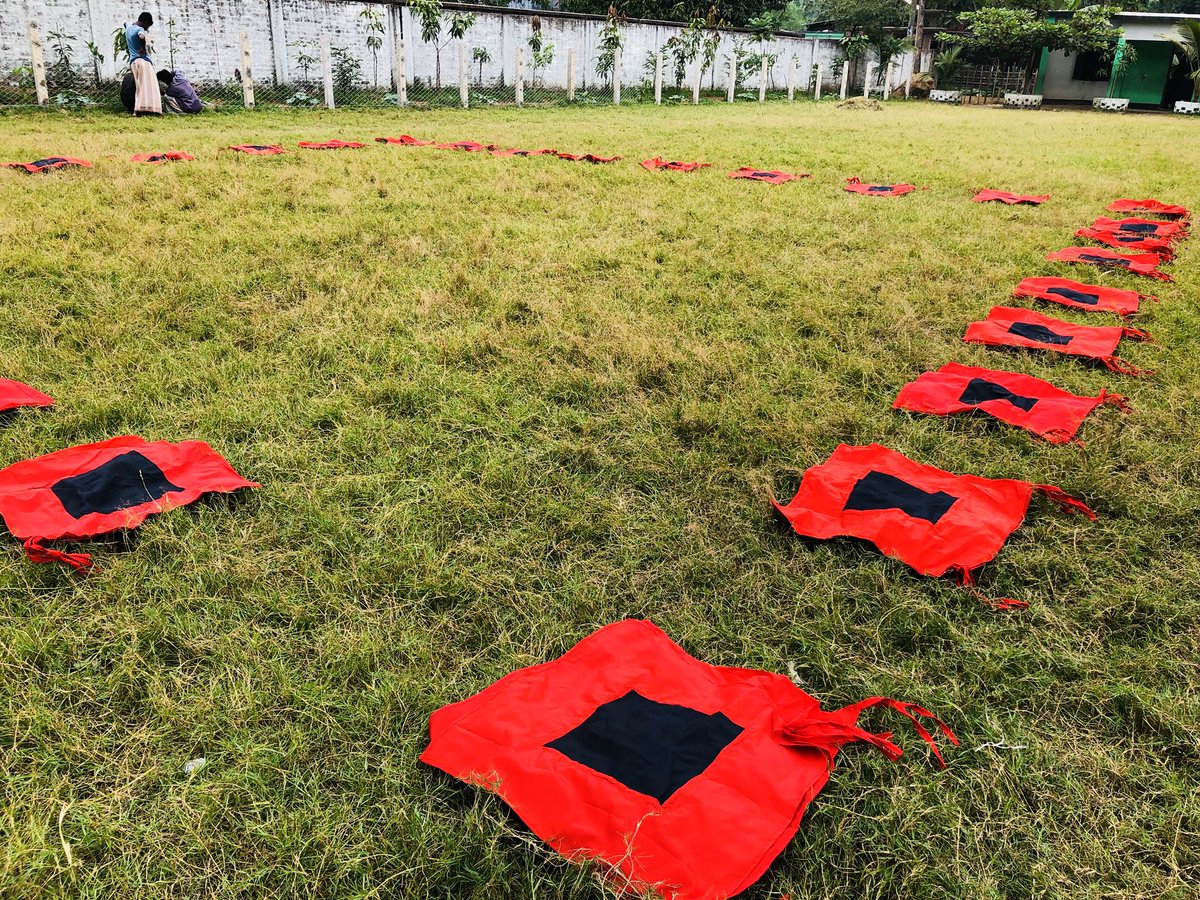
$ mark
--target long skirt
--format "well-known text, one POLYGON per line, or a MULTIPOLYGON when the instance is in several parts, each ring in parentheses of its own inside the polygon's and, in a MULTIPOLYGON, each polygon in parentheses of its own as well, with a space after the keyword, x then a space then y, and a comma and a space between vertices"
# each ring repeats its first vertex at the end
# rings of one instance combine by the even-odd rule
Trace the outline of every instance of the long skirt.
POLYGON ((155 72, 151 63, 143 59, 133 60, 131 67, 136 83, 136 92, 134 108, 135 115, 142 114, 162 115, 162 106, 160 88, 155 72))

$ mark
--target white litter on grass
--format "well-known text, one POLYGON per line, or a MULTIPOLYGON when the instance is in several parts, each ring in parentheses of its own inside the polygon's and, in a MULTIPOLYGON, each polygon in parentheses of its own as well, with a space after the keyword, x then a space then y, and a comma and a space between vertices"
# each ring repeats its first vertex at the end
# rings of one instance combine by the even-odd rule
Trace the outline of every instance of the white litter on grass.
POLYGON ((1010 750, 1014 751, 1028 749, 1028 745, 1010 745, 1003 740, 992 742, 985 742, 976 747, 974 752, 979 752, 985 749, 1010 750))
POLYGON ((202 757, 198 757, 188 761, 183 768, 185 774, 192 775, 201 769, 207 762, 206 758, 202 757))

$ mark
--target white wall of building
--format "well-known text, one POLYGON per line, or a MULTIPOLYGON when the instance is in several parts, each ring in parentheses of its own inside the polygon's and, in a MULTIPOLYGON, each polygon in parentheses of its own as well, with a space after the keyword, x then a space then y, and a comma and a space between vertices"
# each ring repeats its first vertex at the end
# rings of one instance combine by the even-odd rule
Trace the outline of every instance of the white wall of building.
MULTIPOLYGON (((249 35, 252 73, 257 82, 289 83, 302 79, 297 59, 301 51, 317 58, 321 34, 360 59, 365 80, 384 88, 392 84, 392 57, 397 29, 406 39, 406 66, 409 82, 434 78, 436 52, 422 41, 407 5, 352 2, 345 0, 0 0, 0 72, 30 64, 26 22, 35 19, 45 40, 49 32, 62 31, 75 36, 72 62, 90 72, 91 59, 84 42, 93 40, 106 57, 102 72, 111 78, 117 72, 112 50, 112 31, 144 9, 152 12, 155 65, 169 65, 168 21, 173 19, 177 38, 174 65, 196 82, 229 82, 241 64, 240 33, 249 35), (387 29, 376 62, 366 45, 367 23, 359 15, 366 8, 378 10, 387 29)), ((476 11, 477 21, 465 38, 468 48, 485 47, 492 60, 483 67, 484 84, 513 83, 516 47, 524 48, 526 84, 533 75, 528 41, 534 11, 490 8, 476 11)), ((544 44, 554 46, 553 63, 537 73, 539 85, 566 87, 568 48, 576 49, 576 85, 583 90, 601 85, 595 71, 601 20, 595 17, 563 16, 542 12, 540 18, 544 44)), ((766 47, 776 58, 768 83, 783 89, 791 59, 795 59, 801 90, 814 63, 823 63, 825 90, 837 89, 838 42, 780 35, 766 47)), ((631 21, 624 29, 625 43, 621 60, 622 83, 629 85, 643 81, 645 61, 680 30, 679 26, 631 21)), ((747 33, 730 32, 722 37, 714 81, 718 89, 727 86, 728 60, 736 42, 756 53, 757 45, 747 33)), ((458 49, 452 40, 441 51, 442 81, 452 84, 457 80, 458 49)), ((893 83, 902 84, 908 73, 908 56, 897 72, 893 83)), ((674 84, 670 58, 664 60, 664 84, 674 84)), ((479 64, 469 63, 472 83, 478 78, 479 64)), ((746 89, 757 90, 757 73, 748 79, 746 89)), ((705 88, 714 85, 712 72, 704 75, 705 88)), ((308 77, 319 80, 319 65, 308 77)))

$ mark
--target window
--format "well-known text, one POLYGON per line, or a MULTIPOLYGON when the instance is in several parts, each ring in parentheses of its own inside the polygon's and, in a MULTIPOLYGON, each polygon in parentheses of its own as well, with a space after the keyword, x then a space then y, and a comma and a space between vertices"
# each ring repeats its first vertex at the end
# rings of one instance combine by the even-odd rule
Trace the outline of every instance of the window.
POLYGON ((1106 51, 1089 51, 1078 53, 1075 58, 1072 80, 1081 81, 1109 81, 1110 73, 1112 50, 1106 51))

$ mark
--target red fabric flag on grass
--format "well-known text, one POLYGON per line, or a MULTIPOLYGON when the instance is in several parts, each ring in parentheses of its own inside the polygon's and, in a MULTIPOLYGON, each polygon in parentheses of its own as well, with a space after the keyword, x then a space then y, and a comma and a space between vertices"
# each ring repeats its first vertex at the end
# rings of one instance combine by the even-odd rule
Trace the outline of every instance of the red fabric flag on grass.
POLYGON ((927 371, 901 389, 892 408, 933 415, 948 415, 966 412, 982 412, 1008 424, 1027 430, 1051 443, 1059 444, 1076 441, 1076 434, 1086 416, 1099 406, 1108 404, 1129 412, 1125 398, 1102 390, 1097 398, 1080 396, 1061 389, 1046 381, 1028 375, 948 363, 932 373, 927 371))
POLYGON ((660 170, 683 172, 691 172, 704 167, 710 167, 711 164, 700 162, 689 162, 667 161, 658 156, 641 162, 640 165, 648 171, 662 171, 660 170))
MULTIPOLYGON (((873 444, 866 446, 840 445, 824 464, 807 469, 794 499, 786 505, 772 502, 799 535, 824 540, 842 536, 870 541, 885 555, 896 558, 925 576, 938 577, 952 572, 964 586, 973 586, 975 570, 992 560, 1023 520, 1035 490, 1066 508, 1096 519, 1090 508, 1053 486, 1006 479, 994 479, 954 474, 916 462, 888 448, 873 444)), ((1003 599, 994 603, 1002 608, 1027 606, 1024 602, 1003 599)))
POLYGON ((916 190, 916 185, 903 183, 893 184, 868 184, 861 182, 859 178, 853 177, 847 180, 844 190, 870 196, 900 196, 916 190))
POLYGON ((583 161, 595 164, 599 164, 612 163, 623 158, 619 156, 604 157, 589 153, 580 155, 562 152, 555 154, 561 159, 571 161, 583 161))
POLYGON ((983 202, 998 201, 1010 205, 1022 204, 1033 205, 1040 205, 1049 199, 1051 195, 1023 195, 992 189, 982 189, 972 198, 973 202, 983 202))
POLYGON ((1160 221, 1131 217, 1116 219, 1105 217, 1097 217, 1091 227, 1096 230, 1111 233, 1141 235, 1147 237, 1155 237, 1176 242, 1188 237, 1188 229, 1180 222, 1160 221))
POLYGON ((1188 219, 1190 215, 1189 211, 1183 206, 1167 204, 1155 199, 1130 199, 1122 198, 1113 202, 1107 207, 1107 211, 1120 212, 1147 212, 1173 219, 1188 219))
POLYGON ((138 436, 127 436, 62 450, 0 469, 0 514, 12 535, 23 542, 27 554, 32 562, 62 562, 76 569, 90 569, 93 563, 89 554, 64 552, 47 547, 46 542, 60 540, 76 541, 139 526, 148 516, 190 503, 208 493, 260 487, 237 474, 225 459, 204 442, 148 442, 138 436))
POLYGON ((375 138, 375 142, 412 146, 428 146, 435 145, 435 141, 420 140, 406 134, 398 138, 385 136, 375 138))
POLYGON ((1085 227, 1078 230, 1074 235, 1111 247, 1155 253, 1161 256, 1164 261, 1170 261, 1174 255, 1172 242, 1166 239, 1152 236, 1109 231, 1085 227))
POLYGON ((20 169, 32 174, 43 174, 70 167, 94 168, 93 164, 85 160, 67 157, 47 157, 28 163, 4 163, 1 167, 20 169))
MULTIPOLYGON (((1137 313, 1143 296, 1136 291, 1081 283, 1069 279, 1054 277, 1030 277, 1022 280, 1012 293, 1016 297, 1029 297, 1087 311, 1101 311, 1112 312, 1122 316, 1129 316, 1137 313)), ((1145 299, 1156 300, 1151 295, 1145 299)))
POLYGON ((907 717, 941 763, 941 756, 923 720, 958 745, 951 730, 924 707, 875 696, 831 711, 784 676, 763 671, 708 665, 689 655, 651 622, 627 619, 598 630, 557 659, 510 673, 478 694, 435 711, 429 722, 430 741, 420 760, 467 783, 498 794, 539 838, 567 859, 596 861, 618 891, 678 900, 725 900, 743 891, 759 879, 796 832, 805 810, 831 777, 838 753, 848 744, 863 742, 894 760, 903 753, 888 733, 872 733, 857 726, 859 715, 873 707, 886 707, 907 717))
POLYGON ((497 145, 491 144, 484 144, 472 141, 459 141, 448 143, 439 143, 434 145, 437 149, 462 151, 467 152, 474 152, 489 151, 499 149, 497 145))
POLYGON ((776 170, 762 170, 749 167, 742 167, 732 172, 728 173, 727 178, 743 178, 775 184, 782 184, 794 180, 811 177, 808 173, 794 174, 776 170))
POLYGON ((229 149, 239 152, 254 155, 279 155, 288 152, 278 145, 250 145, 233 145, 229 149))
POLYGON ((191 161, 196 158, 185 152, 179 151, 165 151, 167 152, 137 154, 131 157, 131 161, 141 163, 156 164, 160 164, 170 161, 191 161))
POLYGON ((491 154, 496 157, 534 157, 546 155, 558 155, 556 150, 546 148, 535 150, 526 150, 514 148, 492 150, 491 154))
POLYGON ((0 413, 23 407, 49 407, 55 403, 54 399, 21 382, 4 379, 0 379, 0 413))
POLYGON ((964 336, 964 341, 994 346, 1009 346, 1043 350, 1084 357, 1098 361, 1114 372, 1135 376, 1152 375, 1152 371, 1140 369, 1114 355, 1121 338, 1127 337, 1139 340, 1150 340, 1150 335, 1137 329, 1118 326, 1082 326, 1045 316, 1027 309, 997 306, 992 308, 986 320, 970 323, 964 336))
POLYGON ((1130 272, 1164 281, 1172 281, 1171 276, 1158 270, 1157 266, 1163 262, 1163 258, 1155 253, 1144 253, 1124 254, 1114 251, 1100 248, 1078 247, 1068 247, 1047 255, 1047 260, 1089 264, 1109 268, 1120 268, 1130 272))
POLYGON ((358 149, 367 146, 363 143, 357 142, 348 142, 335 139, 322 142, 303 141, 298 143, 299 148, 314 150, 353 149, 358 149))

